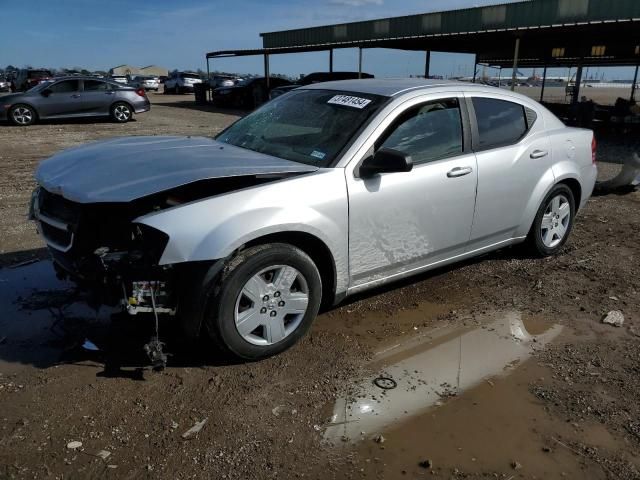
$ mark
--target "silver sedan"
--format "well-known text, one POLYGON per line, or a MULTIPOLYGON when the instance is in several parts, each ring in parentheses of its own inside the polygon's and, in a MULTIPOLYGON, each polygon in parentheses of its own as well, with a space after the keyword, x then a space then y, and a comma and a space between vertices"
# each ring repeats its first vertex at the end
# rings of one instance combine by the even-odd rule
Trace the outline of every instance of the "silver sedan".
POLYGON ((7 120, 17 126, 29 126, 38 120, 89 117, 111 117, 114 122, 125 123, 132 119, 134 114, 149 111, 150 103, 143 88, 138 89, 91 77, 67 77, 41 83, 26 92, 3 96, 0 100, 0 120, 7 120))
POLYGON ((576 216, 591 195, 597 173, 593 131, 567 127, 543 106, 524 96, 490 87, 441 81, 368 79, 324 83, 300 88, 269 102, 212 139, 189 137, 137 137, 97 143, 58 154, 42 163, 36 175, 40 188, 34 196, 32 212, 61 272, 86 284, 90 278, 104 297, 107 291, 131 313, 155 311, 175 316, 189 336, 207 335, 223 350, 245 359, 265 358, 291 346, 306 333, 322 303, 330 306, 355 293, 520 242, 540 256, 557 254, 569 238, 576 216))

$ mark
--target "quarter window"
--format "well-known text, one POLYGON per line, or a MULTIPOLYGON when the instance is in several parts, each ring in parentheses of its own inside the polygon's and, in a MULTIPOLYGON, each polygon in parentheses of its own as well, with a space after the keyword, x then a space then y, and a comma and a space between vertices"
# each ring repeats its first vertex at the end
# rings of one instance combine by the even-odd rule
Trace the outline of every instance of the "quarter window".
POLYGON ((458 99, 445 99, 427 103, 411 109, 403 114, 388 131, 375 148, 389 148, 397 150, 411 156, 414 164, 424 163, 461 154, 463 150, 463 140, 461 115, 458 99))
POLYGON ((489 98, 475 97, 472 100, 478 127, 478 143, 479 149, 487 149, 517 143, 527 132, 527 124, 525 108, 521 105, 508 101, 489 98))
POLYGON ((49 90, 54 93, 66 93, 75 92, 79 90, 79 80, 67 80, 65 81, 61 81, 54 84, 49 87, 49 90))

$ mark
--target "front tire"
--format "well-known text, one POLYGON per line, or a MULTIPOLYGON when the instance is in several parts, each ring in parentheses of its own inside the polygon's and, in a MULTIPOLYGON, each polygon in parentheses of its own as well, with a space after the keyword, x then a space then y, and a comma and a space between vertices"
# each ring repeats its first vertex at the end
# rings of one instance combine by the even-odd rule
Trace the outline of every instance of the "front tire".
POLYGON ((28 105, 22 104, 12 106, 9 112, 9 118, 12 124, 19 126, 27 126, 31 125, 36 122, 37 115, 34 109, 28 105))
POLYGON ((275 355, 291 347, 307 332, 318 312, 322 296, 322 287, 320 275, 316 266, 308 255, 296 247, 287 244, 276 243, 252 247, 238 254, 228 265, 214 289, 204 318, 205 330, 209 336, 220 348, 234 356, 246 360, 257 360, 275 355))
POLYGON ((126 103, 122 102, 116 102, 111 108, 111 116, 112 120, 118 123, 126 123, 132 119, 133 115, 133 111, 130 105, 126 103))
POLYGON ((549 256, 557 254, 567 241, 573 227, 576 209, 574 196, 570 188, 564 184, 557 184, 546 196, 538 210, 527 239, 530 249, 539 256, 549 256))

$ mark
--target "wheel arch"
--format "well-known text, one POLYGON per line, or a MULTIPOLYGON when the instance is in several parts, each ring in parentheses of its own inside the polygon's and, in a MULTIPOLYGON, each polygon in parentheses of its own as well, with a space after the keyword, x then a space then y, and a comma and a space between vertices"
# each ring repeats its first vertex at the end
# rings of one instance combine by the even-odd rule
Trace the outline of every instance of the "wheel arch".
POLYGON ((333 305, 336 300, 337 270, 334 257, 330 249, 323 240, 310 233, 301 231, 284 231, 275 233, 264 235, 251 240, 246 243, 236 251, 258 245, 273 243, 286 243, 298 248, 308 255, 315 264, 319 271, 322 283, 322 306, 327 307, 333 305))

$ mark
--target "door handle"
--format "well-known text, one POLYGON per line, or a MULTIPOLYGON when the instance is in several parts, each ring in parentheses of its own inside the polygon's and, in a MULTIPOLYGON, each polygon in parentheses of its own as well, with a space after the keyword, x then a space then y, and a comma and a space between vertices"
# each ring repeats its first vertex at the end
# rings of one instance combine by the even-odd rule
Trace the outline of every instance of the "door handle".
POLYGON ((548 155, 548 152, 543 150, 535 150, 530 154, 530 158, 535 159, 542 158, 548 155))
POLYGON ((457 167, 447 172, 447 177, 451 178, 460 177, 469 174, 473 171, 471 167, 457 167))
POLYGON ((112 91, 108 91, 104 93, 107 95, 112 95, 115 93, 112 91))
POLYGON ((80 98, 80 95, 78 94, 74 94, 70 96, 73 98, 80 98))

